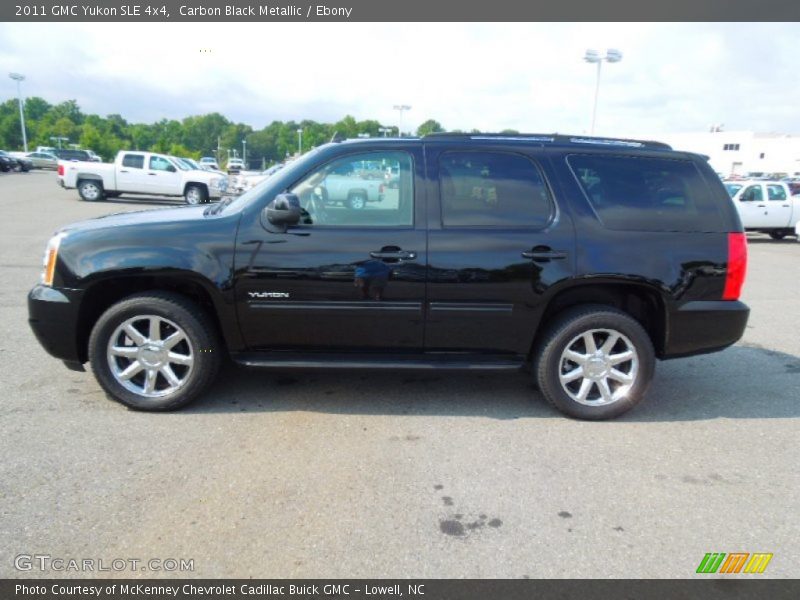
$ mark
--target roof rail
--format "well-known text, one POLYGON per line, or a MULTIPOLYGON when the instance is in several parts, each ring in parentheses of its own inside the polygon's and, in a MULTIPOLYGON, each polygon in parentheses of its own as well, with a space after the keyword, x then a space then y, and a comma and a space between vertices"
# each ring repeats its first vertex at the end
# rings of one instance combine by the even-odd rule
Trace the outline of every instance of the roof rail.
POLYGON ((568 135, 555 133, 551 134, 521 133, 457 133, 444 132, 427 134, 423 139, 444 140, 450 139, 457 140, 469 139, 482 140, 492 140, 525 141, 539 143, 550 143, 554 144, 616 146, 635 148, 664 149, 671 150, 671 146, 663 142, 617 138, 604 138, 600 137, 568 135))

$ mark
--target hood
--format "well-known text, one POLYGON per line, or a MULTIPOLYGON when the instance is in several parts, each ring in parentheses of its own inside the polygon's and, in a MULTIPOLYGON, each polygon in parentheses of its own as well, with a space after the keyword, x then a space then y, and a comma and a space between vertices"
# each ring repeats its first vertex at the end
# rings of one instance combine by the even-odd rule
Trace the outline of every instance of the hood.
POLYGON ((204 215, 208 205, 189 205, 185 206, 116 213, 74 223, 61 228, 59 232, 84 231, 119 227, 136 226, 146 224, 162 224, 180 222, 198 221, 213 217, 213 215, 204 215))

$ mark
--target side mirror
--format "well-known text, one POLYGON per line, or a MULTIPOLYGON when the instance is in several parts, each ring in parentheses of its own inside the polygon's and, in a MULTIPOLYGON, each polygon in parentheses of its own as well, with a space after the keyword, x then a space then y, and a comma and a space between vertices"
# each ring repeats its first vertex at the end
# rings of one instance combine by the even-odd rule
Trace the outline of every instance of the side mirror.
POLYGON ((167 166, 167 171, 174 173, 177 171, 176 167, 170 164, 170 165, 167 166))
POLYGON ((283 193, 277 195, 273 201, 269 203, 264 210, 267 220, 273 225, 285 227, 292 225, 296 225, 300 220, 302 212, 299 199, 296 194, 287 193, 283 193))

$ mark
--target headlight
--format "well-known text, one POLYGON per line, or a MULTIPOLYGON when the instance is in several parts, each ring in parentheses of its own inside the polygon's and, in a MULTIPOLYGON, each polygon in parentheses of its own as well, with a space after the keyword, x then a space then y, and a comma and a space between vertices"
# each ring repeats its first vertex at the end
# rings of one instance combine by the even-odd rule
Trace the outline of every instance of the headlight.
POLYGON ((58 233, 48 241, 45 252, 43 262, 43 271, 41 277, 41 284, 48 286, 52 286, 59 247, 61 240, 65 237, 66 233, 58 233))

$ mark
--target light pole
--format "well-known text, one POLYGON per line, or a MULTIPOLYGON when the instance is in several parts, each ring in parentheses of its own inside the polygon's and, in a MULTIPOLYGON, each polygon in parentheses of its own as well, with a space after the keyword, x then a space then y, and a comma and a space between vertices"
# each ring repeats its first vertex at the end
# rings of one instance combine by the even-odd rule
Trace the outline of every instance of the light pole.
POLYGON ((296 130, 298 134, 298 156, 302 154, 302 137, 303 129, 299 128, 296 130))
POLYGON ((24 117, 23 103, 21 93, 21 82, 25 79, 24 75, 17 73, 10 73, 9 76, 11 79, 16 81, 17 86, 19 110, 24 150, 27 154, 28 150, 24 117))
POLYGON ((246 158, 246 139, 243 139, 242 143, 243 149, 243 156, 242 158, 245 168, 247 167, 246 158))
POLYGON ((399 118, 398 137, 402 137, 402 128, 403 112, 411 109, 412 107, 410 105, 406 105, 400 104, 402 105, 394 105, 392 109, 399 111, 399 118))
POLYGON ((591 126, 590 135, 594 134, 598 101, 600 81, 601 69, 602 62, 616 63, 622 61, 622 54, 619 50, 613 49, 608 49, 605 56, 601 56, 594 50, 590 49, 585 52, 584 60, 589 63, 593 63, 597 65, 596 87, 595 92, 591 126))
POLYGON ((383 137, 387 137, 387 134, 392 131, 392 128, 390 127, 379 127, 378 131, 381 133, 383 133, 383 137))

